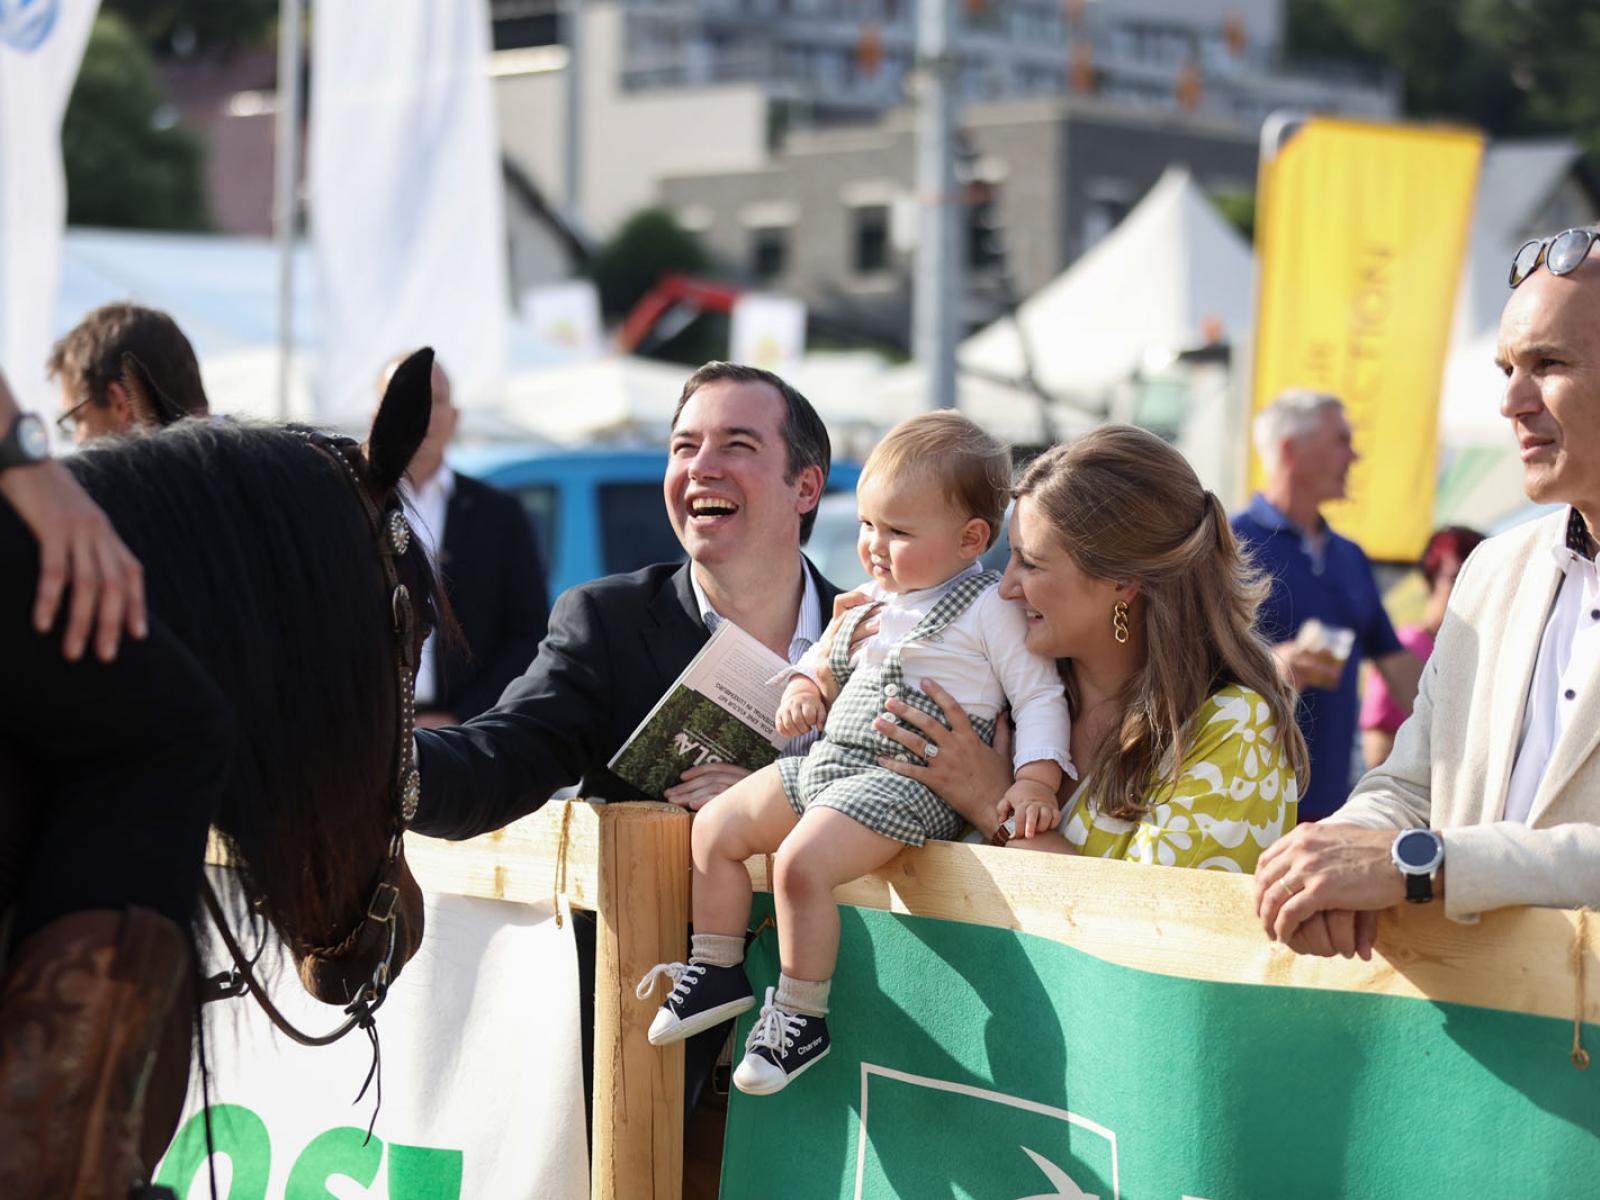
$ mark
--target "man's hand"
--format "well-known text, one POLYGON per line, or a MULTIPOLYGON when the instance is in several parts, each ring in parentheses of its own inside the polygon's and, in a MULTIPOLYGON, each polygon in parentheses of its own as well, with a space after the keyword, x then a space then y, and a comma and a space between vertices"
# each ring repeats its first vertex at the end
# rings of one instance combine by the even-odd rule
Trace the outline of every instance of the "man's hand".
POLYGON ((1301 825, 1262 853, 1255 875, 1256 910, 1270 939, 1282 941, 1300 953, 1355 955, 1370 959, 1375 922, 1371 914, 1404 901, 1405 883, 1390 855, 1397 830, 1314 824, 1301 825))
POLYGON ((420 710, 415 715, 415 726, 418 728, 435 729, 452 727, 461 724, 456 714, 441 710, 420 710))
POLYGON ((1029 838, 1052 829, 1059 823, 1061 815, 1055 793, 1043 784, 1032 780, 1018 779, 1003 795, 997 807, 997 820, 1002 823, 1015 813, 1015 837, 1029 838))
POLYGON ((95 632, 95 651, 103 661, 113 660, 124 628, 131 637, 143 639, 147 631, 143 569, 115 532, 108 518, 59 462, 50 461, 0 472, 0 492, 39 540, 39 579, 33 615, 34 629, 44 634, 53 625, 64 594, 71 589, 70 608, 63 644, 64 657, 74 661, 82 656, 91 631, 95 632))
POLYGON ((696 811, 741 779, 751 774, 747 769, 731 763, 710 763, 685 769, 680 775, 678 783, 664 790, 663 798, 668 802, 691 811, 696 811))
POLYGON ((795 676, 786 684, 776 716, 776 730, 781 736, 793 738, 823 727, 827 711, 821 690, 815 682, 803 676, 795 676))

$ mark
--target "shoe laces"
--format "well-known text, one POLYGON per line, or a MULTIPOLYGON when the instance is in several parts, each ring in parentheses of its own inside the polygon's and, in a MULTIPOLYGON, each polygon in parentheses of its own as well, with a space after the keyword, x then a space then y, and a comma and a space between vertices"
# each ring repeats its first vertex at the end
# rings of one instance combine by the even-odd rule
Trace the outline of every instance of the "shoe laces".
POLYGON ((760 1015, 747 1040, 746 1052, 764 1048, 783 1055, 793 1046, 794 1040, 805 1020, 803 1015, 791 1013, 778 1007, 773 1000, 773 990, 769 988, 760 1015))
POLYGON ((655 988, 657 981, 664 977, 670 981, 671 988, 666 1002, 680 1001, 686 997, 695 980, 706 973, 706 965, 692 960, 687 964, 680 962, 658 964, 645 974, 636 988, 636 997, 641 1000, 648 999, 655 988))

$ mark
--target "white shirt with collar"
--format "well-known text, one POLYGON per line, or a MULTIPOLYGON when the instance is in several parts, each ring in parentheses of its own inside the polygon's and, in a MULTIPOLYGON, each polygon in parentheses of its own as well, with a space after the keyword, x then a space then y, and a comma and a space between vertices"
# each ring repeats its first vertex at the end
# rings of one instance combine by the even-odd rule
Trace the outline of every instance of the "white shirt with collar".
POLYGON ((1566 534, 1549 548, 1563 576, 1546 622, 1523 716, 1516 756, 1508 785, 1504 820, 1526 822, 1546 770, 1577 706, 1600 703, 1600 697, 1584 694, 1582 681, 1592 677, 1600 658, 1600 583, 1595 560, 1573 549, 1573 523, 1569 520, 1566 534))
MULTIPOLYGON (((821 636, 825 626, 820 596, 811 570, 802 555, 800 563, 804 589, 794 631, 789 644, 787 658, 791 664, 797 663, 821 636)), ((700 617, 708 632, 713 632, 726 619, 714 609, 691 564, 689 572, 692 589, 700 617)), ((804 754, 820 734, 813 732, 790 740, 783 752, 784 756, 804 754)))
MULTIPOLYGON (((969 717, 994 719, 1009 700, 1015 727, 1013 761, 1017 768, 1036 761, 1054 761, 1068 776, 1078 777, 1070 756, 1070 715, 1056 663, 1025 648, 1026 620, 1021 606, 1001 598, 997 584, 982 592, 935 640, 908 643, 901 649, 901 666, 908 682, 930 677, 947 690, 969 717)), ((857 665, 880 667, 891 649, 913 631, 951 588, 984 569, 976 563, 932 588, 902 593, 889 592, 874 582, 861 589, 882 606, 876 615, 879 629, 855 651, 857 665)), ((797 665, 797 671, 815 680, 819 656, 814 648, 797 665)))
MULTIPOLYGON (((442 545, 449 502, 454 493, 456 477, 449 467, 442 464, 432 477, 419 487, 413 485, 409 477, 403 477, 400 484, 402 497, 411 510, 413 531, 437 569, 439 552, 442 545)), ((415 681, 416 704, 418 708, 429 708, 435 703, 438 684, 434 634, 430 633, 423 645, 415 681)))

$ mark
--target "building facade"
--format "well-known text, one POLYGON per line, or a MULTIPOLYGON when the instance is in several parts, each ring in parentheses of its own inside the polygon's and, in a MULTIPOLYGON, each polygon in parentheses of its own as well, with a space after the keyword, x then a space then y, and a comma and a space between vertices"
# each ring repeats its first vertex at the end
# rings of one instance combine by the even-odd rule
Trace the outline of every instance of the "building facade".
MULTIPOLYGON (((1095 100, 1050 99, 971 105, 963 117, 967 277, 965 323, 969 328, 988 322, 1050 281, 1120 221, 1171 164, 1186 164, 1208 193, 1249 191, 1255 183, 1257 141, 1254 131, 1229 120, 1131 108, 1095 100)), ((908 340, 916 218, 914 117, 903 109, 872 125, 793 133, 767 164, 754 170, 667 175, 660 182, 660 197, 703 241, 730 274, 803 299, 822 324, 901 346, 908 340)))

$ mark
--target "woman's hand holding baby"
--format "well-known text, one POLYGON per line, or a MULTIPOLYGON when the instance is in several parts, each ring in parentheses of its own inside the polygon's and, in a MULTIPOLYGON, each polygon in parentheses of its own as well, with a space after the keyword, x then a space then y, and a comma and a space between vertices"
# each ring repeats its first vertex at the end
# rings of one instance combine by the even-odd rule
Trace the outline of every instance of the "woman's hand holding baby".
POLYGON ((932 680, 920 680, 921 689, 941 707, 950 727, 897 698, 888 700, 885 706, 896 720, 876 719, 874 729, 926 761, 927 765, 888 757, 879 758, 879 765, 893 772, 923 782, 988 839, 997 829, 996 801, 1012 784, 1010 724, 1003 720, 997 725, 993 747, 986 745, 974 729, 963 708, 948 691, 932 680), (931 758, 925 752, 930 743, 938 749, 931 758))
POLYGON ((814 729, 821 729, 825 721, 827 709, 822 692, 815 681, 798 675, 790 679, 784 690, 776 716, 776 730, 782 736, 792 738, 808 733, 814 729))

